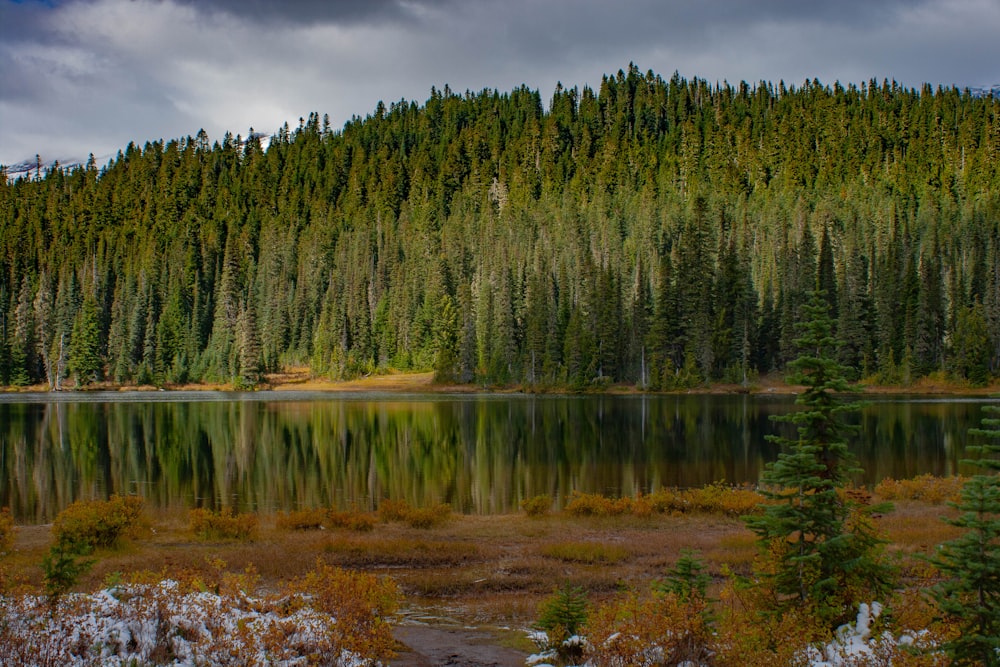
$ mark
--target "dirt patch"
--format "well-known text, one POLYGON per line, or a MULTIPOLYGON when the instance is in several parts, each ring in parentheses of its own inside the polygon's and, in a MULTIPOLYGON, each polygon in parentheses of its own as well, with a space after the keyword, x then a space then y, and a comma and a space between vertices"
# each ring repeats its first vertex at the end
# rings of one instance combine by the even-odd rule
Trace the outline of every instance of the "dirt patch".
POLYGON ((419 625, 401 625, 396 628, 395 637, 402 646, 396 657, 388 663, 393 667, 425 667, 454 665, 465 667, 523 667, 528 654, 518 650, 498 645, 498 639, 491 631, 477 628, 419 625))

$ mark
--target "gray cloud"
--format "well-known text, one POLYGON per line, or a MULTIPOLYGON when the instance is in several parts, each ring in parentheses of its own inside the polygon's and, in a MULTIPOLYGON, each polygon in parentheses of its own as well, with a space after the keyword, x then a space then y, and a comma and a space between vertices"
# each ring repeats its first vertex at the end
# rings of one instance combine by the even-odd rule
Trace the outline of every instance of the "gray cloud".
POLYGON ((245 133, 248 127, 270 132, 313 111, 328 113, 335 124, 370 112, 379 100, 426 99, 432 85, 456 90, 509 89, 525 83, 548 97, 556 84, 599 86, 602 73, 611 74, 631 62, 669 78, 674 71, 715 81, 784 80, 792 85, 816 77, 825 83, 894 78, 907 86, 1000 84, 1000 4, 992 0, 842 0, 836 3, 793 0, 705 0, 700 2, 648 0, 504 0, 396 0, 331 2, 243 0, 62 0, 56 3, 0 1, 0 163, 12 163, 33 155, 110 154, 130 142, 195 134, 202 126, 216 139, 226 131, 245 133))
POLYGON ((406 22, 418 14, 418 9, 425 2, 411 2, 404 0, 242 0, 177 0, 181 3, 206 13, 220 12, 236 18, 261 23, 291 24, 332 23, 347 25, 376 24, 401 21, 406 22))

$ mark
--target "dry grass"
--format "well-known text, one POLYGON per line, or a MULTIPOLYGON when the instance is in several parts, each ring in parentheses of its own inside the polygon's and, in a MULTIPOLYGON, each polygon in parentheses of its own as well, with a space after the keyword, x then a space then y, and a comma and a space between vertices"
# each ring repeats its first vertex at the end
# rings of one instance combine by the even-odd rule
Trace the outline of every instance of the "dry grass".
MULTIPOLYGON (((490 516, 453 516, 429 530, 405 519, 414 511, 403 504, 382 503, 378 515, 387 521, 377 522, 374 514, 313 510, 307 515, 279 514, 258 516, 255 540, 199 540, 192 532, 185 509, 149 511, 154 530, 111 551, 98 552, 95 566, 81 579, 78 590, 93 590, 108 579, 145 571, 169 574, 184 571, 213 575, 212 562, 225 561, 233 573, 255 566, 263 588, 276 591, 285 582, 315 569, 317 558, 332 566, 391 575, 412 605, 446 605, 465 618, 507 625, 530 625, 539 603, 556 585, 581 586, 599 603, 624 589, 647 590, 652 582, 663 577, 686 549, 696 551, 712 578, 709 595, 715 595, 724 585, 726 568, 745 575, 757 553, 754 535, 731 512, 714 513, 700 510, 662 513, 577 516, 558 511, 532 517, 524 513, 490 516), (350 529, 348 519, 369 523, 372 530, 350 529), (319 519, 326 529, 303 529, 319 519)), ((937 575, 918 558, 957 533, 938 519, 954 510, 920 501, 898 501, 894 510, 878 519, 878 527, 888 535, 891 550, 899 554, 906 583, 911 586, 927 585, 937 575)), ((0 561, 7 588, 39 588, 42 575, 39 565, 54 538, 48 526, 20 526, 14 533, 13 551, 0 561)), ((719 494, 709 489, 702 493, 710 498, 719 494)))
POLYGON ((882 499, 888 501, 915 500, 935 505, 958 501, 961 489, 968 478, 960 476, 940 477, 929 475, 923 475, 915 478, 903 480, 885 479, 876 486, 873 492, 882 499))

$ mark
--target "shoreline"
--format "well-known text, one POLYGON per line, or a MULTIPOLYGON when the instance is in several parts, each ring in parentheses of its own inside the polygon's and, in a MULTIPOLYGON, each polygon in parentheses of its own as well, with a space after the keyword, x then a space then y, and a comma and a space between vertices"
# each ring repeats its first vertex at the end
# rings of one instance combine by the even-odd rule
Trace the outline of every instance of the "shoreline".
MULTIPOLYGON (((779 373, 765 376, 748 385, 718 383, 684 390, 664 391, 644 391, 632 385, 611 385, 600 389, 578 390, 557 386, 535 387, 520 385, 486 387, 470 384, 436 384, 433 380, 433 372, 395 373, 338 381, 311 377, 308 368, 296 368, 264 376, 265 380, 252 390, 238 390, 230 383, 203 383, 152 385, 121 385, 105 382, 79 387, 68 387, 53 391, 44 384, 17 387, 0 385, 0 396, 14 396, 22 394, 82 395, 97 393, 119 393, 123 394, 224 392, 228 393, 291 392, 342 394, 350 393, 436 395, 456 394, 475 395, 523 394, 554 395, 682 395, 694 394, 715 395, 743 394, 752 395, 794 395, 802 392, 801 386, 787 384, 779 373)), ((860 385, 862 395, 979 396, 986 397, 1000 393, 1000 380, 984 387, 974 387, 936 378, 922 378, 911 385, 860 385)))

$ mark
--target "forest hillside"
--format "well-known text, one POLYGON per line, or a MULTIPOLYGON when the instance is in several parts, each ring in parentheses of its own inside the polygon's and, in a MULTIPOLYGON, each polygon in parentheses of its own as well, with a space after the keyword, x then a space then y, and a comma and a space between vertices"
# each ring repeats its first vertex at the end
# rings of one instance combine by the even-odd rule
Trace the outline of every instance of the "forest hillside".
POLYGON ((261 143, 261 136, 192 137, 128 146, 103 168, 94 163, 0 184, 0 384, 68 387, 104 380, 119 383, 231 382, 248 388, 281 367, 307 365, 316 376, 343 378, 389 370, 434 369, 440 381, 573 388, 622 383, 662 391, 715 381, 746 382, 795 358, 795 323, 811 289, 824 289, 836 322, 841 358, 859 376, 894 384, 937 373, 979 385, 1000 374, 1000 100, 942 88, 907 89, 888 81, 860 85, 715 84, 674 75, 668 80, 632 66, 604 78, 598 90, 557 87, 549 100, 524 87, 509 92, 433 90, 424 104, 400 100, 335 129, 316 113, 261 143))

